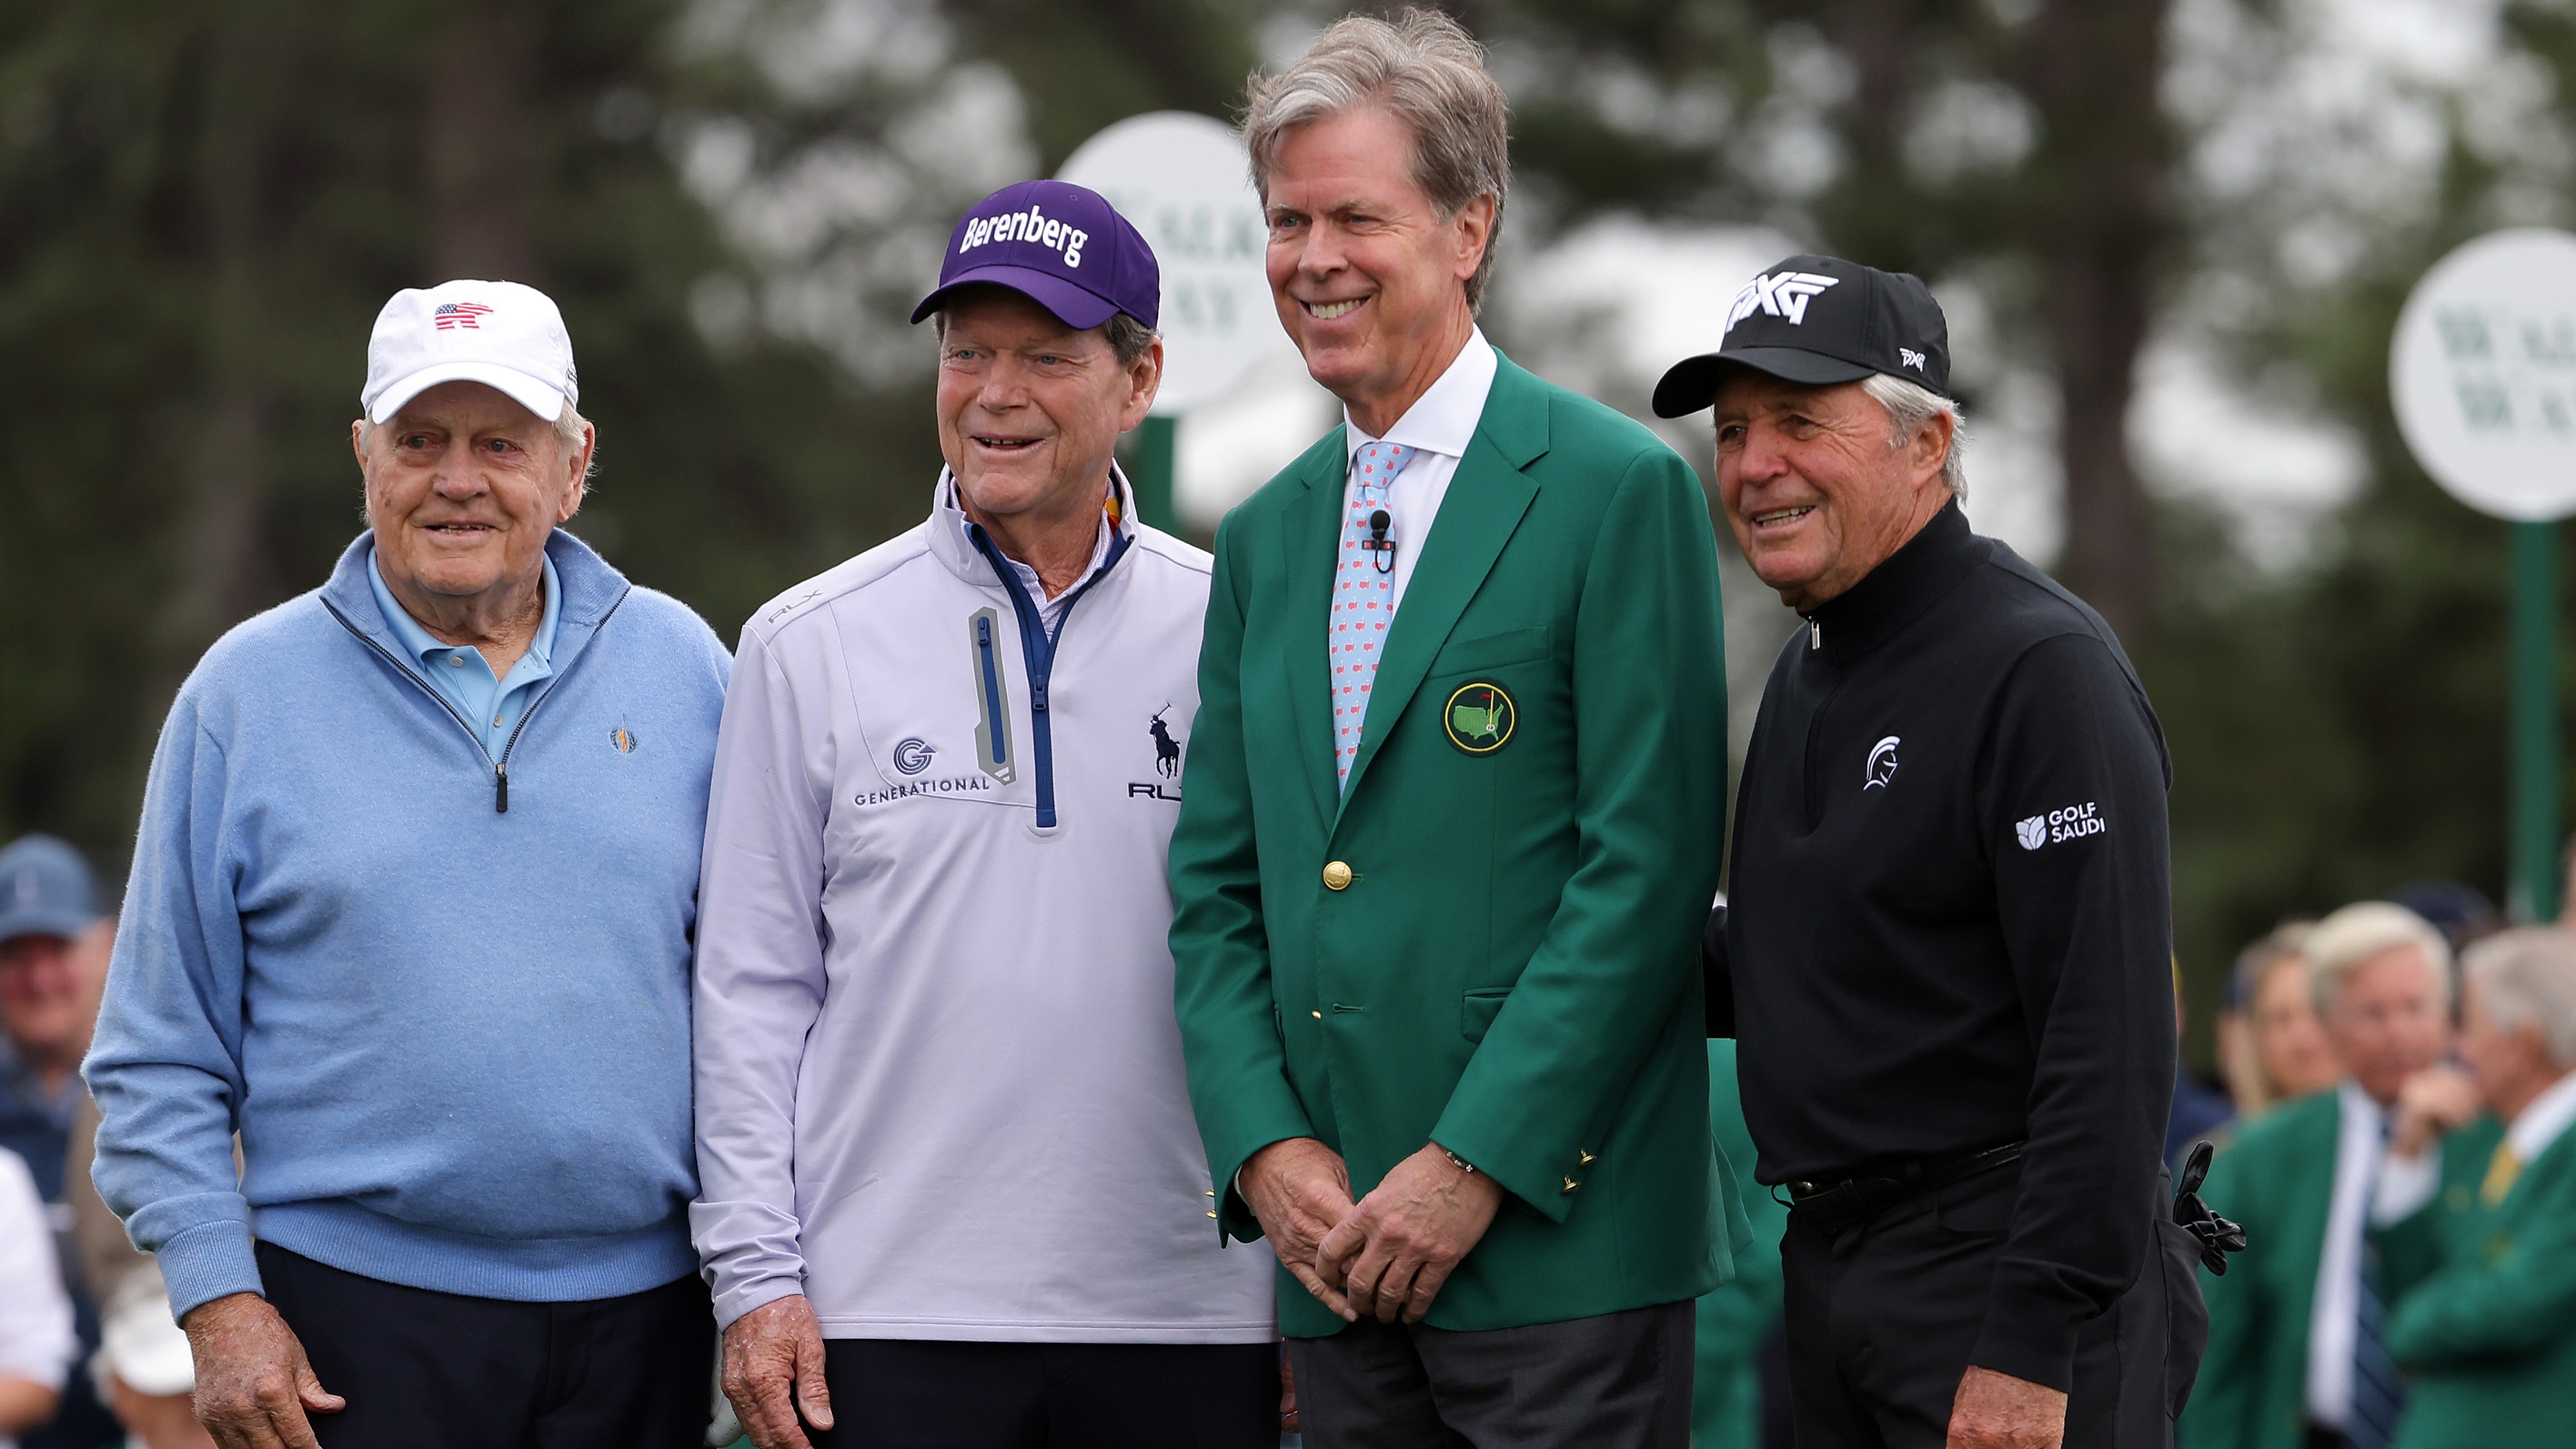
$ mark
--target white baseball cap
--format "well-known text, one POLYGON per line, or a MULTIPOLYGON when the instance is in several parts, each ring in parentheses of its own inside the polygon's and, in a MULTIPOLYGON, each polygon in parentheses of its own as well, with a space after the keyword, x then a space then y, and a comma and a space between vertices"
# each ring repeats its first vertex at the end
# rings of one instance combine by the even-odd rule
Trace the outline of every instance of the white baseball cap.
POLYGON ((498 389, 544 420, 553 421, 578 395, 577 373, 567 332, 554 301, 532 287, 510 282, 454 280, 429 289, 407 289, 395 294, 380 312, 371 337, 362 406, 369 421, 382 425, 419 393, 442 382, 477 381, 498 389))

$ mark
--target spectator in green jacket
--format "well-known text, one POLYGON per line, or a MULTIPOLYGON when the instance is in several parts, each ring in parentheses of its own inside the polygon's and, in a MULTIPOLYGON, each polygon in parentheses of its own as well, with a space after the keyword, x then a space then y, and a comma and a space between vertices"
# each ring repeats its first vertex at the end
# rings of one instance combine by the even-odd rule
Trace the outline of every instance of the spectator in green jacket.
POLYGON ((2576 1134, 2567 1129, 2576 1122, 2576 932, 2535 928, 2505 932, 2469 949, 2460 1046, 2469 1068, 2464 1080, 2446 1068, 2423 1074, 2402 1096, 2373 1211, 2389 1312, 2385 1341, 2391 1356, 2414 1375, 2397 1449, 2517 1449, 2576 1442, 2576 1134), (2464 1121, 2480 1106, 2503 1126, 2502 1137, 2464 1121))
POLYGON ((2224 1277, 2202 1277, 2211 1322, 2208 1348, 2179 1430, 2183 1449, 2389 1449, 2403 1407, 2404 1381, 2388 1357, 2366 1252, 2369 1203, 2391 1117, 2408 1082, 2442 1059, 2451 1046, 2448 943, 2428 922, 2389 902, 2366 902, 2342 908, 2319 923, 2303 942, 2316 1009, 2344 1079, 2333 1089, 2290 1100, 2247 1127, 2218 1159, 2203 1193, 2213 1207, 2244 1225, 2252 1246, 2224 1277))

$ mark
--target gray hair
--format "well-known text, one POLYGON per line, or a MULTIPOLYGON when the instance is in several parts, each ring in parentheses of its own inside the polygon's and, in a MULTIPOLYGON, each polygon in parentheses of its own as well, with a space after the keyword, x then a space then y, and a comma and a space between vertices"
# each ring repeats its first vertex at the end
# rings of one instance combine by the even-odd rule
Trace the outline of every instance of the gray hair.
POLYGON ((2576 1067, 2576 934, 2559 928, 2524 927, 2499 933, 2473 946, 2466 954, 2465 972, 2480 992, 2486 1015, 2499 1030, 2511 1032, 2526 1024, 2536 1024, 2550 1060, 2559 1067, 2576 1067))
POLYGON ((1954 496, 1964 500, 1967 493, 1963 462, 1966 435, 1958 403, 1902 377, 1878 372, 1862 382, 1863 391, 1886 410, 1894 425, 1891 447, 1904 448, 1935 416, 1948 415, 1952 425, 1948 450, 1942 467, 1942 480, 1954 496))
POLYGON ((1322 119, 1375 105, 1406 124, 1415 140, 1411 179, 1446 219, 1479 197, 1492 197, 1495 215, 1477 271, 1464 283, 1469 308, 1480 309, 1492 271, 1510 179, 1507 98, 1485 65, 1485 50, 1459 22, 1435 10, 1408 8, 1389 21, 1366 15, 1350 15, 1326 29, 1303 58, 1275 77, 1253 76, 1248 83, 1244 133, 1256 189, 1266 203, 1269 178, 1288 135, 1322 119))
MULTIPOLYGON (((552 424, 552 433, 562 455, 568 457, 577 452, 583 443, 585 432, 592 424, 578 411, 572 400, 567 398, 552 424)), ((380 425, 363 416, 358 420, 362 445, 372 450, 380 425)), ((585 471, 585 478, 596 475, 597 459, 595 453, 585 471)))
POLYGON ((2390 950, 2412 946, 2421 952, 2433 976, 2438 997, 2446 1007, 2451 997, 2451 952, 2440 932, 2414 912, 2390 903, 2373 901, 2345 906, 2320 920, 2308 934, 2300 950, 2311 964, 2313 1001, 2320 1018, 2329 1015, 2344 977, 2355 967, 2390 950))

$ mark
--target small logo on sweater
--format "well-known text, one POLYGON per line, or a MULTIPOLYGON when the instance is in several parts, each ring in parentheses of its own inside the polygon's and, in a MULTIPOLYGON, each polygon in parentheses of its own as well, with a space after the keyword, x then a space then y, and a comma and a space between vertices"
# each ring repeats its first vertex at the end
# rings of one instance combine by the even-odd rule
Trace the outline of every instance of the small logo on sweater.
POLYGON ((909 737, 899 742, 892 751, 893 762, 898 771, 907 776, 919 775, 931 764, 937 752, 933 746, 919 737, 909 737))
POLYGON ((610 732, 609 739, 613 749, 622 754, 633 754, 637 748, 638 740, 634 733, 622 723, 610 732))
POLYGON ((1864 791, 1871 788, 1883 788, 1889 785, 1899 766, 1897 753, 1901 737, 1889 736, 1883 738, 1872 748, 1865 765, 1864 791))
POLYGON ((2107 822, 2099 815, 2098 802, 2088 802, 2082 805, 2067 807, 2017 821, 2015 829, 2018 842, 2025 851, 2036 851, 2047 845, 2107 832, 2107 822))

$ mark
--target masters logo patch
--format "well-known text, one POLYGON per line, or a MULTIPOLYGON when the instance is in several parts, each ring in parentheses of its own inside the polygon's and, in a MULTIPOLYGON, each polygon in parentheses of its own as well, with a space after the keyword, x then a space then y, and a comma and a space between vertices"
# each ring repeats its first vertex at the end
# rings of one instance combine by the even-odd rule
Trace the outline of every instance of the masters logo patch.
POLYGON ((1449 697, 1443 711, 1443 727, 1451 743, 1468 755, 1488 755, 1502 748, 1512 736, 1517 719, 1516 704, 1504 686, 1488 681, 1474 681, 1458 687, 1449 697))

